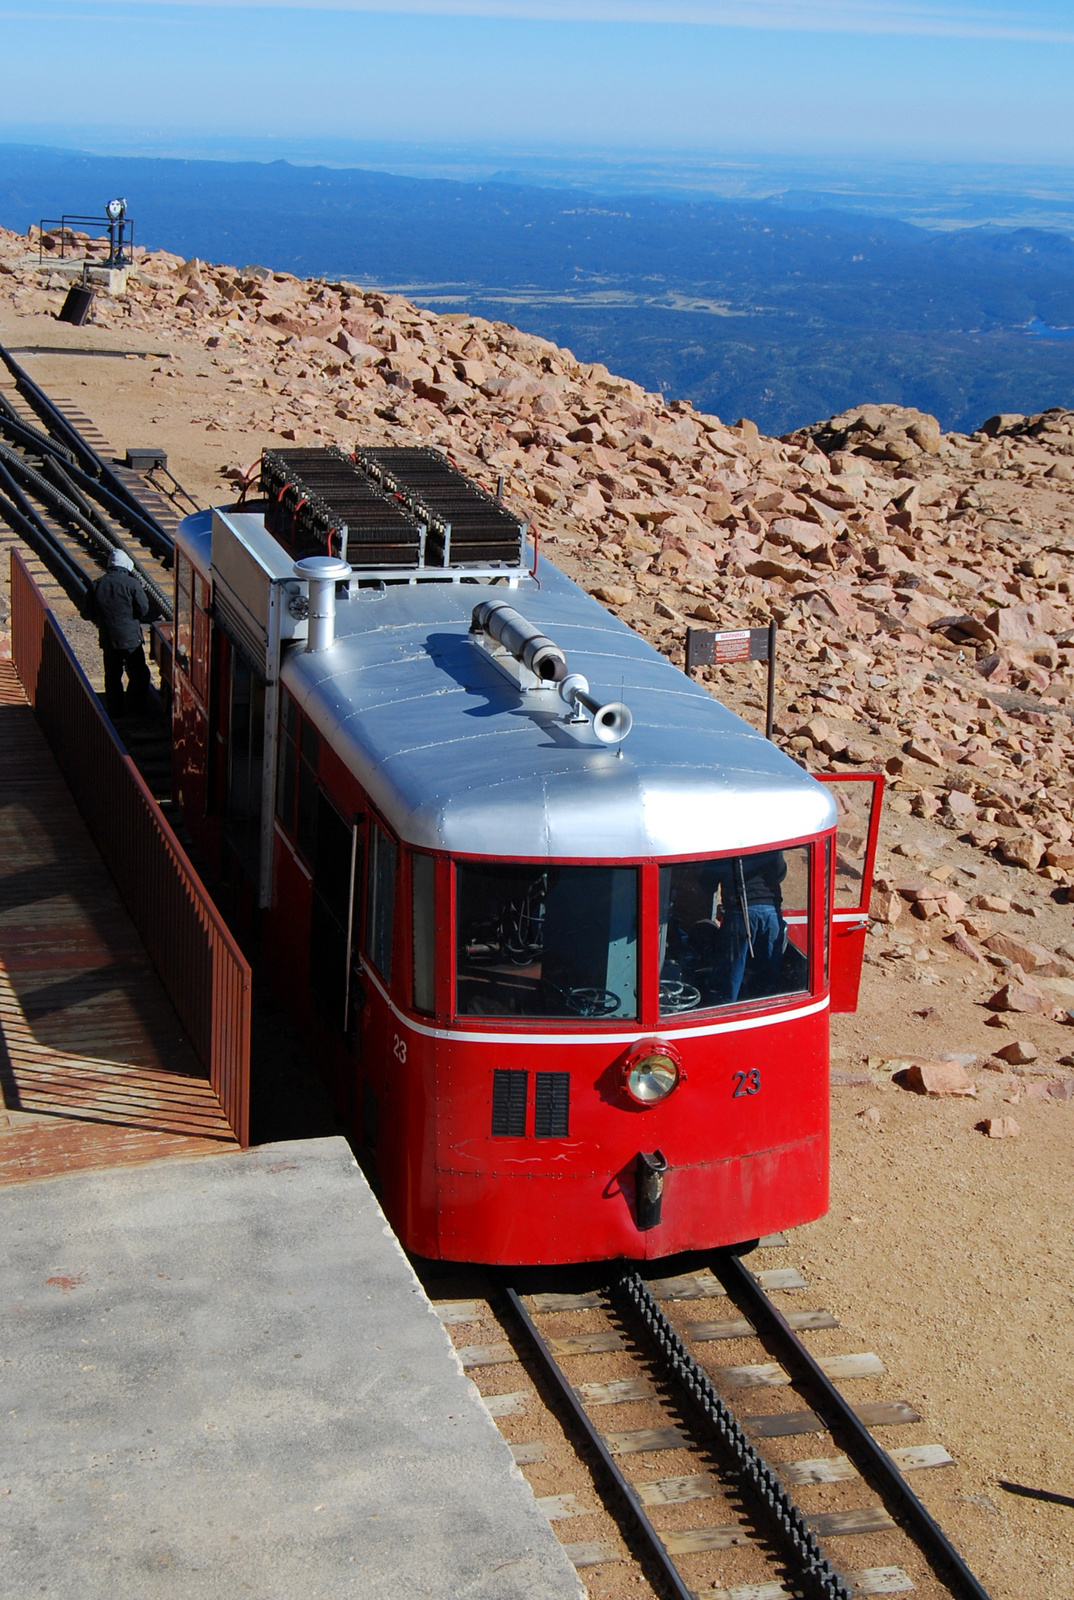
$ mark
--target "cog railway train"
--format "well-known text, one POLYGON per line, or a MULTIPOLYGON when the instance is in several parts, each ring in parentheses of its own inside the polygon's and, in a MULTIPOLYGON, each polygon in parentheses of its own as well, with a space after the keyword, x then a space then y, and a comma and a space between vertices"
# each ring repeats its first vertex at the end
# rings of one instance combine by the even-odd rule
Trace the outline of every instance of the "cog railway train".
POLYGON ((259 500, 186 518, 178 533, 172 694, 176 797, 214 877, 331 1080, 365 1167, 404 1246, 426 1257, 515 1264, 654 1257, 742 1242, 819 1216, 828 1204, 828 1011, 855 1007, 883 779, 869 774, 815 779, 686 676, 547 561, 535 572, 525 524, 433 450, 266 451, 259 500))

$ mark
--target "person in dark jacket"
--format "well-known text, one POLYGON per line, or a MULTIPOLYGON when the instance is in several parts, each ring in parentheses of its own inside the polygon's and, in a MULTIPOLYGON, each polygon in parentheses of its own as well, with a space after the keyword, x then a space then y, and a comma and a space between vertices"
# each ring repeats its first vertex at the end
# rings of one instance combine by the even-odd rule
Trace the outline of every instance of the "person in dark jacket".
POLYGON ((99 642, 103 655, 106 708, 111 719, 146 713, 150 674, 144 655, 142 623, 150 618, 150 602, 130 556, 117 547, 112 551, 108 571, 95 582, 94 593, 99 642), (126 691, 123 682, 125 673, 127 681, 126 691))
POLYGON ((756 998, 780 994, 783 989, 783 958, 788 933, 782 915, 782 886, 788 870, 782 850, 715 859, 702 868, 702 881, 720 903, 719 922, 709 918, 694 925, 685 937, 693 948, 692 965, 707 975, 706 989, 716 996, 711 1003, 724 1004, 743 998, 756 998))

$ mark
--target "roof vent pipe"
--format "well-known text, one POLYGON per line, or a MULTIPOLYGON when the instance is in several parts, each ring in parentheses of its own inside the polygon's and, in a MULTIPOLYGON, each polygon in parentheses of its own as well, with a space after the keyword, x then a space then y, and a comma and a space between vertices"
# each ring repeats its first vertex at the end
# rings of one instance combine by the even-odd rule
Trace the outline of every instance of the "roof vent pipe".
POLYGON ((347 563, 337 558, 316 556, 305 558, 295 563, 294 576, 308 583, 308 618, 307 651, 317 652, 329 649, 334 642, 335 620, 336 584, 351 577, 353 568, 347 563))

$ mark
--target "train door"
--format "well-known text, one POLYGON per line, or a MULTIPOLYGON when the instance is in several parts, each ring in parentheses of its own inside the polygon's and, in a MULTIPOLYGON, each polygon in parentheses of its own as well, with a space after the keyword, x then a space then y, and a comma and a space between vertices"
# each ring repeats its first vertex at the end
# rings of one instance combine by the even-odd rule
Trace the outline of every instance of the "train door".
POLYGON ((834 888, 830 936, 831 1012, 855 1012, 858 998, 884 783, 883 774, 815 775, 830 788, 838 810, 834 888))

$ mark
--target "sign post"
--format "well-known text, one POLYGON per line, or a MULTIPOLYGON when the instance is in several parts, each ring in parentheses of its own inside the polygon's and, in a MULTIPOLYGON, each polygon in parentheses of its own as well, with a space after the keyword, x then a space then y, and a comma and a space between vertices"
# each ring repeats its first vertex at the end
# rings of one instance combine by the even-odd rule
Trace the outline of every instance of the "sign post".
POLYGON ((770 740, 773 736, 777 623, 773 619, 767 627, 720 631, 688 627, 686 643, 686 670, 689 675, 697 666, 722 665, 738 661, 755 660, 766 661, 768 668, 765 737, 770 740))

